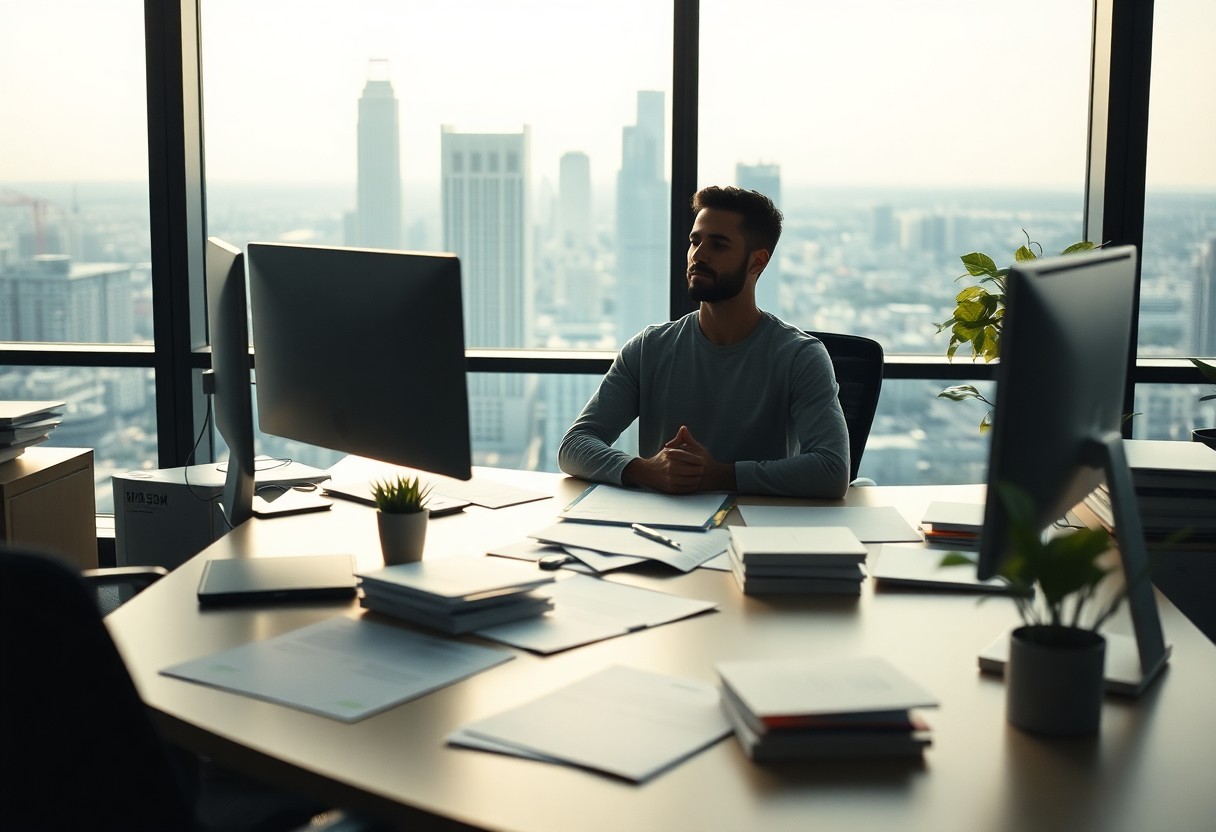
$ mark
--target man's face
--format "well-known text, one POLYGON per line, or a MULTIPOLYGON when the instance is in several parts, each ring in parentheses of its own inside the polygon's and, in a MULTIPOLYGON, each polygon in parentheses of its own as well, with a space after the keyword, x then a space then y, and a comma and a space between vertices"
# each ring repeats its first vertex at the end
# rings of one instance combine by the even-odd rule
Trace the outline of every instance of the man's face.
POLYGON ((732 299, 741 293, 747 281, 751 254, 740 228, 743 216, 733 211, 706 208, 699 211, 689 236, 687 277, 689 297, 694 301, 711 303, 732 299))

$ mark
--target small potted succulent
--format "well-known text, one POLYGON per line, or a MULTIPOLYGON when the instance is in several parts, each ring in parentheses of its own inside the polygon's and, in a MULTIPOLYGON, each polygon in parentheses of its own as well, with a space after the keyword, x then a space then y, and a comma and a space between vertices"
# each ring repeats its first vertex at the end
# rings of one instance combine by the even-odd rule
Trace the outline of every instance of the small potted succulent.
MULTIPOLYGON (((1118 608, 1126 594, 1126 585, 1118 591, 1099 593, 1099 586, 1114 569, 1102 564, 1102 557, 1113 545, 1106 529, 1083 528, 1046 536, 1040 534, 1030 499, 1023 493, 1006 485, 996 486, 1009 514, 1011 551, 997 576, 1012 587, 1023 624, 1011 632, 1008 659, 1005 669, 1008 722, 1023 730, 1046 735, 1081 736, 1098 731, 1104 685, 1105 639, 1098 630, 1118 608)), ((949 553, 941 565, 960 565, 974 562, 973 557, 960 553, 949 553)), ((1127 576, 1128 582, 1145 576, 1127 576)))
POLYGON ((377 518, 384 560, 387 565, 420 561, 424 548, 429 511, 426 507, 431 486, 423 486, 417 477, 398 476, 372 482, 372 494, 377 510, 377 518))

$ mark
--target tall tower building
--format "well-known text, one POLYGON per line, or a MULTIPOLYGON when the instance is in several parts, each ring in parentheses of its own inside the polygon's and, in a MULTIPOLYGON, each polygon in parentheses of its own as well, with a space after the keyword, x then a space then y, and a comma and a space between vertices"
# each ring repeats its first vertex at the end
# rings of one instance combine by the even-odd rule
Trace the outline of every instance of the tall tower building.
POLYGON ((623 343, 646 326, 669 319, 669 294, 670 274, 668 238, 669 224, 668 212, 669 190, 664 177, 665 138, 664 93, 660 91, 639 91, 637 95, 637 124, 623 127, 622 162, 617 181, 616 227, 617 243, 616 334, 619 342, 623 343))
MULTIPOLYGON (((739 188, 757 191, 771 198, 778 208, 782 208, 781 193, 780 166, 776 164, 756 164, 752 165, 739 163, 736 168, 736 180, 739 188)), ((774 256, 761 275, 756 287, 756 303, 759 308, 780 316, 782 312, 780 301, 780 291, 781 275, 778 258, 774 256)))
MULTIPOLYGON (((448 126, 441 127, 441 192, 444 248, 460 257, 466 346, 475 347, 520 348, 531 346, 532 301, 531 228, 528 192, 530 177, 530 130, 526 126, 519 134, 486 134, 460 133, 448 126)), ((470 423, 477 463, 525 468, 533 440, 534 382, 519 374, 470 375, 469 379, 470 423)))
POLYGON ((1200 244, 1195 260, 1194 298, 1193 303, 1194 325, 1194 341, 1190 348, 1196 356, 1207 356, 1216 355, 1216 233, 1210 235, 1200 244))
POLYGON ((360 246, 396 249, 402 248, 402 210, 399 123, 399 107, 388 74, 388 61, 376 58, 370 62, 368 79, 358 103, 358 162, 356 239, 351 242, 360 246))
POLYGON ((586 153, 579 151, 564 153, 560 160, 558 206, 558 225, 563 247, 585 249, 591 246, 593 233, 590 161, 586 153))

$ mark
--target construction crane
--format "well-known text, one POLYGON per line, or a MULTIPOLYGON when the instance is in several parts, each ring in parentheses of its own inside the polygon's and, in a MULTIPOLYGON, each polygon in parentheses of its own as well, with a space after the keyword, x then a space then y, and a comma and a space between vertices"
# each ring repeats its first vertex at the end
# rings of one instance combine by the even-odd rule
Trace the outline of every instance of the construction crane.
POLYGON ((50 204, 48 200, 37 197, 33 197, 10 190, 0 191, 0 205, 28 205, 32 211, 35 254, 40 255, 46 253, 45 236, 44 228, 47 209, 50 204))

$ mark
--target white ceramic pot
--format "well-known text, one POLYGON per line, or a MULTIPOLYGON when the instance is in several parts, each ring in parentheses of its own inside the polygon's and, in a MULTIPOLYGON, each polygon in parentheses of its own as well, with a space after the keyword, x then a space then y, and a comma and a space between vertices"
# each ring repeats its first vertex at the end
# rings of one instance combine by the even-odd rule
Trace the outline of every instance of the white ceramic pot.
POLYGON ((1105 638, 1092 631, 1068 627, 1022 626, 1011 633, 1009 656, 1005 672, 1008 721, 1016 727, 1034 733, 1056 736, 1082 736, 1095 734, 1099 729, 1104 683, 1105 638))
POLYGON ((428 509, 419 512, 404 514, 394 514, 377 511, 377 518, 384 561, 386 565, 415 562, 422 559, 429 516, 428 509))

